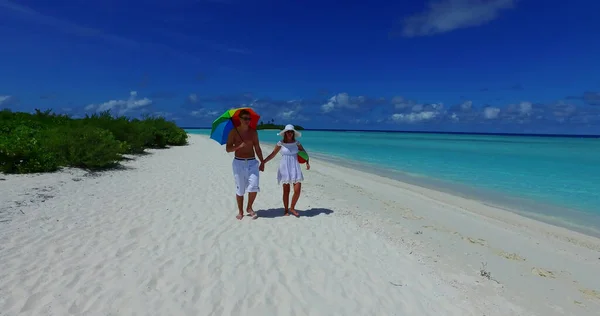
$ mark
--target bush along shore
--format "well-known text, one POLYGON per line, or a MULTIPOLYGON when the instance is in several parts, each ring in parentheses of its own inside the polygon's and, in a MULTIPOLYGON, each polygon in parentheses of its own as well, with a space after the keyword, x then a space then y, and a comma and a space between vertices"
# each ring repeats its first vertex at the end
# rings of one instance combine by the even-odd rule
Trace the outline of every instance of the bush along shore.
POLYGON ((145 117, 141 119, 130 119, 124 116, 114 117, 107 111, 76 120, 66 115, 54 114, 49 110, 42 112, 36 108, 35 113, 15 112, 8 110, 0 111, 0 173, 35 173, 56 171, 63 167, 72 167, 95 171, 117 167, 125 154, 142 154, 147 148, 165 148, 169 146, 187 145, 188 134, 173 122, 168 121, 161 117, 145 117))

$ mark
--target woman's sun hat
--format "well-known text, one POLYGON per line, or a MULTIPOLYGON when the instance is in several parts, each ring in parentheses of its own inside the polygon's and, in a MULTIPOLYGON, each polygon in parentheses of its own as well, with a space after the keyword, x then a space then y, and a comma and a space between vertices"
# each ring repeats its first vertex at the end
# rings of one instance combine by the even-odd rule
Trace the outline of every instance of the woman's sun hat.
POLYGON ((291 124, 287 124, 283 130, 277 134, 281 136, 284 135, 286 131, 294 131, 295 137, 297 138, 302 136, 302 134, 300 132, 296 131, 293 125, 291 124))

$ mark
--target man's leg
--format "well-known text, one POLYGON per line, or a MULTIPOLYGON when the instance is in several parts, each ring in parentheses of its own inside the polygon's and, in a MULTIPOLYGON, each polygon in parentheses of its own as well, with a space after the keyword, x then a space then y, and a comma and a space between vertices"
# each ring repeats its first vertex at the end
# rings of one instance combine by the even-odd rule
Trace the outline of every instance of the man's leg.
POLYGON ((247 180, 244 162, 239 160, 234 159, 232 163, 232 167, 235 181, 236 189, 236 200, 238 208, 238 215, 235 217, 240 221, 243 217, 243 208, 244 196, 247 180))
POLYGON ((250 215, 253 215, 253 204, 257 196, 257 192, 249 192, 248 195, 248 199, 247 210, 250 215))
POLYGON ((243 194, 242 196, 236 194, 236 197, 238 209, 238 215, 235 217, 240 220, 242 219, 244 215, 243 214, 243 206, 244 198, 243 194))
POLYGON ((246 191, 248 192, 248 201, 247 210, 248 214, 254 218, 258 217, 257 216, 253 209, 253 204, 257 196, 257 193, 260 192, 259 181, 259 164, 257 160, 252 160, 248 166, 248 172, 249 174, 246 191))

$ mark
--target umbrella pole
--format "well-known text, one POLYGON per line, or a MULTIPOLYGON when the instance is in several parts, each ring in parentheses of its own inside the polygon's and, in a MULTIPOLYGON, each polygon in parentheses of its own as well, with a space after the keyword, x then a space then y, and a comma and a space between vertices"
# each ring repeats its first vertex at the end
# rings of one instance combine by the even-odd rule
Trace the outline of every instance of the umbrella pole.
POLYGON ((237 129, 237 127, 236 127, 234 122, 233 122, 232 118, 228 118, 231 120, 232 124, 238 135, 242 141, 243 143, 244 141, 241 135, 237 129))

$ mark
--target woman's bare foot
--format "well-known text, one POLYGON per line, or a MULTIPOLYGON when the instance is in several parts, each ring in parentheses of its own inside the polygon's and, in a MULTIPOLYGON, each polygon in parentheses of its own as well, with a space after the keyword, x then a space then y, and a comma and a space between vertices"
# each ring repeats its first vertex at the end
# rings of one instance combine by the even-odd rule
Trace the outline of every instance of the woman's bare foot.
POLYGON ((243 219, 243 214, 238 214, 236 217, 236 219, 240 220, 243 219))
POLYGON ((254 219, 258 218, 258 215, 252 210, 254 209, 247 209, 247 211, 248 215, 252 217, 252 219, 254 219))
POLYGON ((299 215, 294 209, 290 209, 290 213, 292 213, 295 217, 299 217, 299 215))

